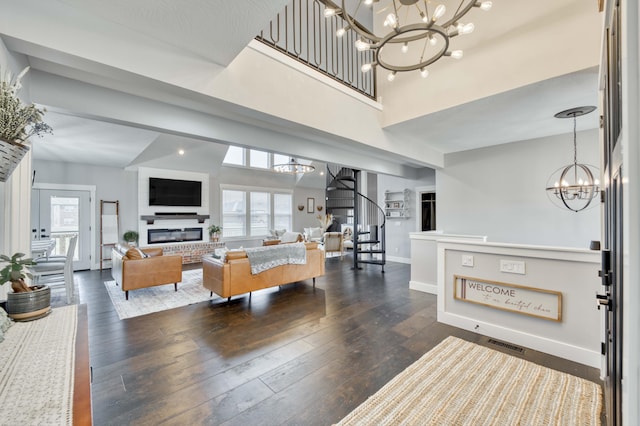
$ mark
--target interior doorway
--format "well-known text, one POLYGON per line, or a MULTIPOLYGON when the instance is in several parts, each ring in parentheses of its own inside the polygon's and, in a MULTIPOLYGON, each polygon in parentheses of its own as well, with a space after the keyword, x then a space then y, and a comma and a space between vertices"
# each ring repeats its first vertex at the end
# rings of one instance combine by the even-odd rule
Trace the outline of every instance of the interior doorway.
POLYGON ((421 221, 420 231, 432 231, 436 229, 436 192, 422 192, 420 201, 421 209, 421 213, 420 217, 421 221))
POLYGON ((435 185, 431 185, 427 186, 415 187, 415 203, 416 231, 432 231, 436 230, 436 189, 435 185))
POLYGON ((86 189, 73 189, 61 187, 56 188, 48 185, 39 186, 35 184, 32 193, 31 218, 31 240, 52 239, 56 241, 53 255, 65 256, 69 241, 75 235, 79 235, 74 255, 74 270, 83 270, 90 269, 92 265, 93 229, 92 201, 95 190, 90 187, 86 189))

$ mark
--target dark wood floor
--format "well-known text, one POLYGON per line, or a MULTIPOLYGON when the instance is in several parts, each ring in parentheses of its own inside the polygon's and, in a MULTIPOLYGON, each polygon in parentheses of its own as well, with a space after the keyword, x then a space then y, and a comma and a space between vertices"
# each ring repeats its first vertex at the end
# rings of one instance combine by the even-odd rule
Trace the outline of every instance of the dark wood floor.
POLYGON ((197 425, 330 425, 337 422, 392 378, 450 334, 597 382, 598 370, 526 349, 523 354, 493 346, 484 337, 436 322, 436 296, 408 290, 409 264, 388 263, 385 275, 374 264, 354 273, 348 259, 327 259, 325 276, 318 279, 315 290, 309 281, 256 292, 251 296, 239 296, 230 300, 216 298, 206 302, 126 320, 119 320, 103 284, 110 276, 110 270, 75 273, 81 302, 87 304, 91 363, 93 370, 92 398, 94 424, 99 425, 154 424, 197 425))

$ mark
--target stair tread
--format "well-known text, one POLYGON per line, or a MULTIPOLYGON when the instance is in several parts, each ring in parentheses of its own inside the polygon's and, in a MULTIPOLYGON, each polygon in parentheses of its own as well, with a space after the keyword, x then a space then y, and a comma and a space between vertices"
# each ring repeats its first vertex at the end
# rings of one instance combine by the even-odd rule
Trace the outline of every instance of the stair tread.
POLYGON ((357 260, 357 263, 359 263, 374 264, 379 265, 385 265, 386 262, 383 260, 376 260, 370 259, 372 260, 357 260))

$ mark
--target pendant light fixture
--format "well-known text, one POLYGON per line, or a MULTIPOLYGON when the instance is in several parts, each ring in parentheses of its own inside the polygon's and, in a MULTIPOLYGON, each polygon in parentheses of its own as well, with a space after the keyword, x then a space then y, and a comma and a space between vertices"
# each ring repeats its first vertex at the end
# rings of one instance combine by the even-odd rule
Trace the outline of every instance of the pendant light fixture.
POLYGON ((585 106, 568 109, 555 114, 556 118, 573 118, 573 163, 559 169, 551 175, 547 183, 546 190, 551 201, 558 206, 576 212, 582 211, 592 205, 592 201, 600 194, 599 181, 599 171, 596 167, 586 164, 578 163, 577 158, 577 147, 576 118, 583 115, 590 113, 597 108, 594 106, 585 106))
POLYGON ((282 173, 297 174, 302 174, 312 172, 315 170, 315 166, 303 164, 297 162, 293 157, 288 163, 280 164, 273 165, 272 169, 276 172, 282 173))
POLYGON ((492 1, 476 0, 392 0, 342 0, 339 7, 330 1, 324 3, 334 5, 325 7, 324 14, 326 18, 341 17, 343 22, 337 24, 336 37, 343 37, 349 29, 353 29, 358 37, 353 46, 359 51, 371 50, 375 52, 373 62, 362 65, 361 72, 367 72, 377 66, 388 70, 387 79, 393 82, 398 72, 419 71, 423 78, 429 75, 427 67, 444 56, 459 60, 463 55, 462 50, 450 50, 450 43, 454 37, 472 33, 475 27, 473 23, 469 22, 467 14, 474 9, 491 10, 492 1), (374 30, 364 27, 359 21, 366 21, 366 16, 371 13, 364 10, 372 7, 374 16, 380 14, 385 17, 384 22, 374 30))

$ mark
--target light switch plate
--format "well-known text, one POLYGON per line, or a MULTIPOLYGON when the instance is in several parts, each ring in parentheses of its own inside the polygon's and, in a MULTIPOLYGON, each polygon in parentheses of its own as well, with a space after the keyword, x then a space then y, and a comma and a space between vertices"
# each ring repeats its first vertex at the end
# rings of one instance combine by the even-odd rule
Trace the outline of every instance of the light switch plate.
POLYGON ((462 255, 461 262, 463 267, 464 266, 473 267, 474 265, 474 257, 471 255, 462 255))
POLYGON ((500 270, 501 272, 517 274, 526 275, 525 268, 525 262, 521 261, 506 260, 500 259, 500 270))

